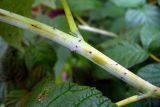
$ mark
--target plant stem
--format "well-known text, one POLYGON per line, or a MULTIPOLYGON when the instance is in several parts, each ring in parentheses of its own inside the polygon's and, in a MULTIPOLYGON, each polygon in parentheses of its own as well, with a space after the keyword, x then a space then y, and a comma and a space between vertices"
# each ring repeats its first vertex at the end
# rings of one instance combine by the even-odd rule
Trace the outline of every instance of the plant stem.
POLYGON ((159 63, 160 63, 160 59, 151 53, 149 53, 149 56, 154 60, 159 63))
MULTIPOLYGON (((82 39, 83 39, 77 27, 73 17, 71 11, 67 2, 67 0, 61 0, 61 1, 63 5, 63 6, 67 19, 71 32, 73 33, 78 37, 82 39)), ((73 36, 74 36, 74 35, 73 34, 73 36)))
POLYGON ((78 25, 79 28, 86 31, 97 33, 108 36, 113 37, 118 37, 118 35, 112 32, 101 29, 96 28, 91 26, 88 24, 86 24, 88 23, 84 21, 80 16, 76 16, 78 20, 82 25, 78 25))
POLYGON ((135 95, 125 99, 116 103, 117 106, 119 107, 132 103, 139 101, 144 99, 149 98, 150 95, 148 94, 144 94, 140 95, 135 95))
POLYGON ((102 68, 109 72, 111 74, 124 81, 130 85, 144 93, 153 93, 149 96, 152 97, 160 97, 160 88, 159 88, 144 80, 125 68, 102 53, 93 47, 91 46, 83 40, 79 38, 72 36, 54 28, 47 25, 31 19, 21 16, 5 10, 1 9, 0 10, 0 21, 19 27, 24 29, 29 30, 38 34, 39 34, 44 37, 54 41, 75 52, 80 54, 86 58, 90 60, 101 67, 102 68))
POLYGON ((80 16, 76 15, 76 17, 81 24, 84 25, 89 26, 89 24, 83 20, 80 16))
POLYGON ((117 35, 111 32, 100 29, 94 27, 83 25, 79 25, 78 27, 83 30, 89 31, 92 32, 97 33, 108 36, 113 37, 119 37, 117 35))

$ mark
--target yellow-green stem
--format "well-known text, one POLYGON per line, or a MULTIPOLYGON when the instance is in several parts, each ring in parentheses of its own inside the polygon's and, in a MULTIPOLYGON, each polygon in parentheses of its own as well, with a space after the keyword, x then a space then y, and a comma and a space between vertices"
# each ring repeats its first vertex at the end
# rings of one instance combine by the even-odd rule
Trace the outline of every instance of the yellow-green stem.
POLYGON ((151 97, 160 97, 160 88, 155 86, 136 75, 122 66, 105 55, 87 43, 83 40, 79 38, 72 36, 54 28, 47 25, 31 19, 18 15, 2 9, 0 9, 0 21, 16 26, 24 29, 29 30, 49 39, 54 41, 75 52, 80 54, 90 60, 104 69, 111 74, 124 81, 130 85, 144 93, 151 93, 150 96, 151 97))
POLYGON ((136 95, 132 96, 123 100, 116 103, 116 104, 118 107, 122 107, 122 106, 130 104, 144 99, 149 98, 150 94, 146 93, 148 94, 136 95))
POLYGON ((74 33, 73 37, 75 35, 80 38, 83 39, 77 27, 73 17, 71 11, 67 2, 67 0, 61 0, 61 1, 63 5, 63 6, 67 19, 71 32, 74 33))
POLYGON ((89 24, 83 20, 80 16, 77 15, 76 17, 81 24, 84 25, 89 26, 89 24))
POLYGON ((159 63, 160 63, 160 59, 151 53, 148 55, 154 60, 159 63))

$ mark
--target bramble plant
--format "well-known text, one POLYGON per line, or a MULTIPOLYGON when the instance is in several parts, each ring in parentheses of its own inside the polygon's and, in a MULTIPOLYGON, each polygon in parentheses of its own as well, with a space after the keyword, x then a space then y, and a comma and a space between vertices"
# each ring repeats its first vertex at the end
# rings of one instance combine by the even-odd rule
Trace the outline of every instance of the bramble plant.
POLYGON ((25 1, 19 0, 0 0, 0 21, 4 23, 0 23, 0 46, 1 50, 0 55, 0 91, 1 106, 34 107, 113 107, 119 107, 123 106, 132 107, 160 107, 159 97, 160 99, 160 63, 160 53, 160 30, 159 32, 160 24, 159 1, 155 0, 136 0, 132 1, 126 0, 71 0, 29 0, 25 1), (33 18, 27 18, 31 16, 31 8, 32 12, 33 18), (77 20, 80 24, 76 24, 77 20), (92 61, 93 63, 89 62, 88 60, 92 61), (60 43, 63 47, 59 46, 60 43), (22 2, 18 4, 17 2, 22 2))

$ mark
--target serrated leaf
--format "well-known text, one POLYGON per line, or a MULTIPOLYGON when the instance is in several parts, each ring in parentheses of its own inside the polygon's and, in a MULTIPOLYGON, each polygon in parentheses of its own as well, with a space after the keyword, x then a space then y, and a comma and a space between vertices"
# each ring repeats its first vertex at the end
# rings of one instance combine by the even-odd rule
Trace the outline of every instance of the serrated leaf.
POLYGON ((128 30, 124 33, 122 33, 121 38, 124 40, 128 41, 130 43, 139 43, 140 41, 140 35, 141 27, 135 27, 135 28, 128 30))
POLYGON ((112 31, 118 34, 120 32, 124 29, 125 29, 126 25, 124 15, 115 19, 111 26, 111 31, 112 31))
MULTIPOLYGON (((122 65, 127 68, 129 68, 136 64, 140 63, 147 59, 148 57, 148 55, 146 51, 142 49, 139 45, 135 43, 131 43, 121 40, 116 40, 114 41, 113 39, 113 41, 109 43, 108 47, 105 48, 103 52, 108 56, 122 65)), ((107 46, 107 43, 106 44, 107 46)))
POLYGON ((99 107, 97 106, 106 107, 116 107, 116 105, 112 103, 109 99, 103 96, 102 97, 102 93, 94 88, 92 88, 85 86, 79 86, 75 84, 71 83, 65 83, 57 85, 53 85, 53 82, 41 82, 44 84, 39 84, 39 85, 34 91, 28 103, 28 107, 64 107, 99 107))
POLYGON ((144 79, 155 85, 159 87, 160 85, 160 64, 152 64, 148 65, 142 68, 138 71, 138 75, 144 79))
POLYGON ((123 7, 136 7, 145 3, 147 1, 145 0, 110 0, 118 6, 123 7))
MULTIPOLYGON (((6 42, 7 40, 8 44, 12 46, 20 49, 21 48, 21 44, 23 36, 23 30, 20 29, 10 25, 0 22, 0 34, 5 40, 6 42)), ((31 8, 33 0, 0 0, 0 8, 1 8, 17 13, 24 16, 30 17, 31 15, 31 8), (25 7, 24 5, 25 3, 25 7)))
POLYGON ((96 9, 90 13, 90 19, 93 20, 100 20, 106 17, 109 17, 114 18, 123 14, 124 13, 124 9, 117 6, 110 2, 108 2, 105 4, 106 5, 100 8, 96 9))
POLYGON ((151 48, 155 48, 160 47, 160 41, 159 43, 160 37, 160 32, 158 28, 151 26, 144 26, 141 31, 140 36, 143 46, 147 49, 151 46, 151 44, 155 43, 153 44, 157 43, 157 45, 151 48))
POLYGON ((47 43, 41 41, 41 42, 36 43, 33 45, 31 45, 26 49, 25 54, 25 62, 28 69, 30 70, 34 67, 38 65, 42 65, 41 66, 43 65, 52 67, 56 61, 56 55, 54 50, 52 46, 47 43))
POLYGON ((130 9, 126 12, 126 16, 124 17, 126 17, 126 21, 131 25, 129 26, 134 26, 147 25, 158 26, 156 27, 160 26, 160 19, 159 21, 160 17, 160 12, 159 14, 160 9, 158 7, 151 5, 144 5, 143 7, 135 9, 130 9))

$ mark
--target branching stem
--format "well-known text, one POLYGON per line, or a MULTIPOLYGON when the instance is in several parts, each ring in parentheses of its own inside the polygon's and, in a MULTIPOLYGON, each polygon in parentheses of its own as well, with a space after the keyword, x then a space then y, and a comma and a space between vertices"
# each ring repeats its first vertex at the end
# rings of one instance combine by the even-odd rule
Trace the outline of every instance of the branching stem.
POLYGON ((0 10, 0 21, 16 26, 20 28, 34 32, 44 37, 54 41, 75 52, 80 54, 86 58, 90 60, 104 69, 111 74, 124 81, 128 84, 132 86, 140 91, 144 93, 151 93, 150 96, 151 97, 160 97, 160 88, 155 86, 136 75, 122 66, 105 55, 87 43, 83 40, 79 38, 72 36, 54 28, 47 25, 31 19, 21 16, 5 10, 1 9, 0 10))
POLYGON ((67 22, 68 21, 71 32, 73 33, 78 37, 82 39, 83 39, 77 27, 72 14, 68 4, 67 0, 61 0, 61 1, 63 5, 64 10, 67 18, 67 22))
POLYGON ((125 99, 116 103, 116 104, 118 107, 122 107, 122 106, 130 104, 144 99, 149 98, 150 94, 144 94, 140 95, 135 95, 125 99))

